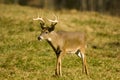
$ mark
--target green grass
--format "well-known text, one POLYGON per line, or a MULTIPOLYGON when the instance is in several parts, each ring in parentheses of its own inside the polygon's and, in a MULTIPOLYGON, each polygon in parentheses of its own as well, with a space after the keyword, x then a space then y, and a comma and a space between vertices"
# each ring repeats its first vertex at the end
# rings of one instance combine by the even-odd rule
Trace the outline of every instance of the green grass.
POLYGON ((109 15, 105 15, 93 12, 88 12, 66 11, 68 10, 62 11, 56 11, 58 12, 53 11, 43 10, 35 8, 27 7, 23 7, 16 5, 6 5, 0 4, 0 80, 81 80, 120 80, 120 18, 114 17, 109 15), (45 41, 41 42, 37 40, 37 37, 40 33, 39 22, 35 21, 32 20, 32 18, 37 16, 38 14, 43 16, 46 16, 50 18, 54 17, 50 14, 55 14, 60 17, 59 18, 59 22, 56 27, 56 30, 75 31, 85 31, 86 33, 88 44, 87 42, 88 49, 87 47, 86 53, 88 65, 88 67, 90 75, 88 77, 84 74, 82 74, 82 69, 81 60, 75 55, 66 55, 62 61, 62 68, 63 76, 61 77, 53 77, 55 68, 56 57, 52 49, 51 48, 45 41))

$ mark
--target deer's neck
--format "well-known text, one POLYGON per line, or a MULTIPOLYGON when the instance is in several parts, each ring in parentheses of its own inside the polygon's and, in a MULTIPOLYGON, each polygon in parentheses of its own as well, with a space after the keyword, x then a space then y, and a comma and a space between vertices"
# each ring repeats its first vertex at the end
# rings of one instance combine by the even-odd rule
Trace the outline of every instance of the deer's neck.
POLYGON ((51 47, 52 47, 55 52, 56 53, 57 53, 61 52, 60 47, 61 47, 62 37, 61 39, 60 35, 53 31, 54 32, 51 32, 50 36, 47 40, 47 41, 51 47))

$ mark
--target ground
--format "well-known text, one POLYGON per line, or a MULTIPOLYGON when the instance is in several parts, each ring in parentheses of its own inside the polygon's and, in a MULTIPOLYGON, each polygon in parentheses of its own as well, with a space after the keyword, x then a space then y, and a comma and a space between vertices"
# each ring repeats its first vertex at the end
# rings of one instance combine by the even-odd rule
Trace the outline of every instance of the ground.
POLYGON ((112 16, 105 14, 94 12, 83 12, 72 10, 52 11, 35 8, 33 8, 25 6, 24 7, 17 5, 6 5, 0 4, 0 79, 3 80, 57 80, 90 80, 120 80, 120 26, 120 18, 115 16, 112 16), (73 31, 81 31, 86 33, 87 43, 86 55, 87 59, 88 66, 89 72, 89 76, 86 75, 82 73, 82 69, 81 60, 75 55, 74 54, 70 55, 65 55, 63 59, 62 60, 62 68, 63 76, 61 77, 57 77, 53 76, 54 74, 55 67, 56 57, 52 49, 47 43, 46 41, 41 42, 37 40, 37 38, 40 33, 39 21, 35 21, 31 20, 35 17, 39 14, 41 16, 50 18, 54 18, 53 13, 58 16, 59 23, 56 26, 56 31, 58 30, 73 31))

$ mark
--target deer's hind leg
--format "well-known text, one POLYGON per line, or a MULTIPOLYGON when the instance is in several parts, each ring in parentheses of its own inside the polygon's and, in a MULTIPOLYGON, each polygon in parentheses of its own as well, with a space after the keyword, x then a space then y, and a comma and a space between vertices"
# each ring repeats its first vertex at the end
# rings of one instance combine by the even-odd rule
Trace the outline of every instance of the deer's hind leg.
POLYGON ((83 72, 87 73, 85 74, 88 75, 87 63, 86 62, 86 57, 84 53, 85 52, 83 52, 79 50, 78 49, 76 53, 77 55, 77 56, 81 58, 82 62, 82 72, 83 72))

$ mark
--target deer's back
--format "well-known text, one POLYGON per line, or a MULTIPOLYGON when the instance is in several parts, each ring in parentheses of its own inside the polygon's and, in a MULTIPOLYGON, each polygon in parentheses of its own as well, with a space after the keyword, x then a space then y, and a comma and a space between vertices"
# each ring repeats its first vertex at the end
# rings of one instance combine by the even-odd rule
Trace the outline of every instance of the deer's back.
POLYGON ((60 31, 56 33, 58 33, 58 34, 62 39, 64 43, 62 46, 63 46, 66 51, 71 51, 72 50, 73 51, 77 49, 85 48, 86 43, 85 40, 86 42, 84 33, 80 32, 68 32, 64 31, 60 31))

